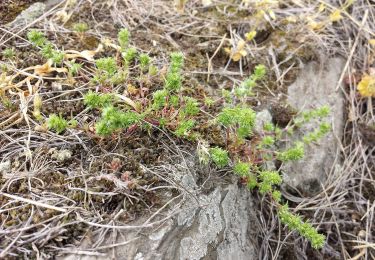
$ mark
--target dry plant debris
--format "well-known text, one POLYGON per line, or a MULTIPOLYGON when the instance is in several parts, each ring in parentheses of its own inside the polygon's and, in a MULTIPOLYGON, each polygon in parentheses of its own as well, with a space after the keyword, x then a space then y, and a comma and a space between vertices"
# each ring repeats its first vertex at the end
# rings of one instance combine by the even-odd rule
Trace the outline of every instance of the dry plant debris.
MULTIPOLYGON (((159 92, 161 108, 167 102, 171 106, 158 112, 161 117, 175 119, 168 122, 143 117, 144 123, 150 127, 139 131, 139 126, 133 124, 124 131, 117 131, 105 139, 98 135, 96 123, 101 111, 87 109, 82 96, 90 90, 102 93, 117 92, 117 104, 139 114, 151 93, 162 86, 168 76, 169 54, 174 51, 183 51, 185 59, 183 87, 185 93, 194 93, 200 109, 216 115, 220 112, 220 107, 252 72, 257 64, 264 64, 269 68, 266 80, 256 86, 245 100, 250 105, 284 102, 277 96, 284 96, 286 87, 295 79, 299 63, 318 59, 321 52, 346 57, 347 63, 338 86, 345 93, 348 117, 341 152, 343 163, 337 174, 330 175, 323 192, 311 198, 302 198, 295 194, 288 197, 290 210, 305 216, 327 236, 327 242, 322 250, 313 250, 308 242, 281 226, 272 201, 281 195, 276 193, 259 201, 261 232, 259 239, 259 258, 350 259, 374 259, 375 137, 374 97, 375 9, 368 0, 347 1, 343 4, 338 1, 136 1, 68 1, 26 30, 1 27, 0 124, 0 231, 1 257, 39 256, 49 258, 62 251, 79 244, 85 235, 100 236, 98 242, 87 252, 96 252, 95 248, 103 245, 108 225, 139 229, 126 224, 142 215, 154 213, 167 202, 163 195, 167 189, 176 197, 182 191, 167 172, 159 171, 161 165, 184 163, 184 153, 194 153, 194 147, 184 138, 172 138, 171 133, 160 129, 164 124, 178 135, 195 139, 192 118, 182 125, 178 124, 178 111, 173 105, 174 96, 167 99, 159 92), (129 66, 124 82, 105 68, 109 61, 103 60, 103 71, 97 75, 98 59, 112 56, 116 64, 125 59, 131 64, 134 51, 145 54, 140 62, 129 66), (25 31, 35 28, 44 33, 50 43, 32 48, 25 31), (119 28, 128 28, 131 35, 131 44, 135 49, 129 48, 128 43, 115 44, 119 28), (43 53, 52 56, 46 60, 38 52, 38 48, 43 53), (58 47, 62 47, 63 57, 59 56, 58 47), (119 79, 121 84, 111 84, 119 79)), ((202 132, 210 145, 223 147, 227 145, 218 128, 209 123, 201 124, 202 132)), ((195 100, 183 100, 187 116, 195 113, 195 100)), ((218 150, 212 150, 219 166, 227 164, 225 155, 218 150)), ((211 155, 205 144, 199 142, 200 160, 211 155)), ((248 165, 238 165, 236 169, 240 175, 248 165)), ((265 146, 274 142, 268 138, 262 141, 265 146)), ((168 80, 183 84, 172 75, 168 80)), ((208 119, 206 114, 197 120, 204 122, 208 119)), ((245 175, 246 182, 251 185, 251 178, 245 175)), ((148 227, 159 222, 155 221, 144 225, 148 227)))

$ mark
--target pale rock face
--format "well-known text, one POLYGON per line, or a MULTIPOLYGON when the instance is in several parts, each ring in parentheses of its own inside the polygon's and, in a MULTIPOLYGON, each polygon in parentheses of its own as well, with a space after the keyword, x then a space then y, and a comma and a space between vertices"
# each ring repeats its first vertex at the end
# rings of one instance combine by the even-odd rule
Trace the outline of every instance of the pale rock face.
MULTIPOLYGON (((327 177, 339 162, 338 157, 339 142, 342 136, 344 124, 344 99, 340 88, 336 89, 337 83, 341 75, 345 62, 342 58, 333 58, 324 60, 320 63, 314 62, 310 62, 303 67, 297 79, 288 89, 288 103, 299 111, 313 109, 327 104, 331 110, 330 116, 326 119, 332 124, 332 131, 319 141, 306 147, 305 152, 305 158, 299 161, 285 163, 281 169, 283 173, 285 185, 296 188, 305 195, 312 195, 320 191, 327 177)), ((312 122, 303 126, 300 130, 296 131, 295 140, 299 139, 305 134, 313 130, 318 127, 317 123, 312 122)))
POLYGON ((45 12, 46 6, 44 3, 37 2, 33 4, 19 14, 14 21, 8 24, 8 26, 12 27, 16 26, 20 26, 28 24, 32 22, 38 18, 45 12))
MULTIPOLYGON (((116 259, 169 260, 190 260, 207 259, 234 260, 257 259, 256 238, 259 231, 251 195, 247 188, 239 188, 234 177, 233 182, 217 187, 208 193, 203 193, 196 183, 196 177, 194 171, 181 169, 179 174, 177 168, 173 171, 175 175, 175 181, 179 180, 185 191, 183 203, 178 206, 178 212, 175 216, 158 226, 138 232, 140 230, 131 230, 121 231, 121 239, 117 243, 129 241, 137 237, 132 243, 116 247, 115 253, 116 259)), ((107 256, 87 256, 71 255, 59 259, 89 259, 106 260, 114 253, 110 250, 102 252, 107 256)), ((129 225, 142 224, 143 219, 129 225)))

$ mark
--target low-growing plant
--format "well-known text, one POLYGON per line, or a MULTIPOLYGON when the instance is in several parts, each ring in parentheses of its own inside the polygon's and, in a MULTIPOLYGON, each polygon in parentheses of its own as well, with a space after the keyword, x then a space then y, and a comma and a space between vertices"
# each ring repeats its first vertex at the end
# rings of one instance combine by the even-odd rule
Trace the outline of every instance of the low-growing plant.
POLYGON ((167 73, 165 81, 165 88, 170 91, 179 91, 182 85, 182 76, 181 71, 183 66, 184 60, 183 55, 184 54, 180 53, 175 52, 177 53, 173 53, 169 56, 171 57, 171 62, 168 73, 167 73))
POLYGON ((227 107, 222 110, 217 117, 218 122, 226 127, 231 128, 237 138, 241 140, 246 137, 249 137, 252 133, 253 128, 255 124, 256 113, 250 108, 237 106, 233 108, 227 107))
POLYGON ((195 121, 191 119, 187 120, 184 120, 180 122, 176 129, 174 133, 179 137, 184 137, 188 136, 188 135, 190 131, 194 126, 195 125, 195 121))
POLYGON ((51 59, 55 64, 60 64, 63 62, 64 58, 64 53, 55 48, 51 42, 49 42, 42 32, 38 31, 34 29, 34 30, 29 31, 27 35, 29 41, 34 45, 42 49, 40 51, 42 55, 42 56, 47 59, 51 59))
POLYGON ((130 48, 126 49, 126 50, 122 52, 122 56, 124 59, 126 65, 129 65, 135 58, 137 54, 137 50, 134 48, 130 48))
POLYGON ((218 168, 222 168, 228 165, 230 161, 228 152, 225 150, 219 147, 214 147, 209 150, 210 154, 212 160, 218 168))
POLYGON ((3 57, 8 58, 6 59, 11 59, 15 56, 15 52, 13 48, 6 48, 2 53, 3 57))
POLYGON ((199 111, 198 102, 195 98, 190 97, 186 97, 184 98, 185 104, 183 110, 183 114, 189 116, 194 116, 198 114, 200 110, 199 111))
POLYGON ((149 56, 150 55, 144 54, 140 54, 139 59, 140 63, 141 71, 146 71, 150 65, 151 59, 149 56))
POLYGON ((108 93, 102 94, 96 93, 90 90, 90 91, 85 94, 84 97, 84 104, 90 108, 92 109, 97 108, 104 108, 104 107, 112 105, 115 99, 114 95, 112 93, 108 93))
MULTIPOLYGON (((227 167, 240 177, 249 189, 257 189, 262 195, 270 197, 272 203, 276 206, 281 222, 310 241, 313 247, 319 248, 324 245, 325 237, 317 232, 312 225, 290 211, 278 187, 282 182, 282 177, 279 171, 272 169, 267 169, 266 162, 276 160, 283 162, 302 159, 305 154, 305 147, 322 138, 330 129, 330 125, 326 122, 320 122, 318 128, 302 137, 300 141, 284 144, 285 136, 294 134, 294 130, 314 120, 319 121, 329 114, 329 108, 325 106, 317 109, 302 112, 285 128, 280 128, 270 123, 264 124, 263 129, 254 133, 256 113, 247 102, 254 92, 254 88, 266 77, 267 71, 264 65, 256 66, 253 73, 231 91, 222 89, 222 97, 225 101, 222 108, 218 107, 220 102, 212 110, 220 109, 214 120, 207 116, 210 113, 206 111, 216 103, 210 96, 202 99, 187 87, 182 88, 183 78, 184 55, 178 52, 171 53, 168 71, 160 74, 165 83, 161 90, 158 83, 157 87, 143 88, 144 79, 150 80, 157 75, 157 67, 153 68, 150 56, 146 54, 137 55, 136 49, 129 46, 130 34, 127 29, 122 29, 118 34, 118 46, 114 44, 118 57, 103 57, 95 61, 93 82, 99 84, 96 92, 89 91, 83 95, 84 104, 90 109, 102 114, 95 124, 95 130, 98 135, 105 137, 126 130, 130 133, 136 129, 140 129, 151 134, 151 128, 155 125, 173 133, 176 137, 199 142, 197 150, 201 163, 208 164, 210 160, 217 168, 221 169, 227 167), (209 146, 207 141, 202 140, 206 134, 200 131, 202 125, 210 125, 224 130, 226 140, 225 144, 214 142, 213 148, 209 146), (107 85, 116 85, 129 79, 127 93, 134 97, 141 96, 138 100, 134 101, 130 98, 113 92, 123 90, 123 85, 110 89, 107 85), (115 97, 121 97, 128 105, 125 109, 115 97), (102 89, 114 90, 108 93, 101 93, 102 89), (117 59, 122 54, 123 61, 117 59), (286 148, 279 149, 281 143, 286 148)), ((64 53, 57 50, 45 37, 41 32, 33 30, 28 33, 28 38, 34 45, 40 48, 44 57, 51 59, 56 63, 62 63, 64 59, 64 53)), ((74 127, 78 122, 65 120, 61 115, 51 114, 47 120, 47 127, 60 134, 69 127, 74 127)), ((68 67, 68 73, 71 77, 77 74, 82 65, 73 62, 64 62, 68 67)))
POLYGON ((65 131, 68 126, 68 121, 64 119, 61 115, 51 114, 47 120, 47 125, 48 129, 52 129, 53 130, 57 133, 61 133, 61 132, 65 131))
POLYGON ((125 27, 118 32, 118 41, 120 46, 124 51, 127 47, 128 48, 130 36, 130 33, 125 27))
POLYGON ((102 115, 100 121, 96 123, 95 128, 97 134, 102 135, 109 135, 120 129, 124 129, 128 128, 133 125, 140 123, 141 117, 138 113, 132 111, 128 111, 124 112, 112 106, 107 106, 102 110, 102 115))
POLYGON ((74 31, 79 33, 83 33, 87 31, 88 31, 89 27, 87 23, 79 22, 81 23, 77 23, 73 24, 73 29, 74 31))

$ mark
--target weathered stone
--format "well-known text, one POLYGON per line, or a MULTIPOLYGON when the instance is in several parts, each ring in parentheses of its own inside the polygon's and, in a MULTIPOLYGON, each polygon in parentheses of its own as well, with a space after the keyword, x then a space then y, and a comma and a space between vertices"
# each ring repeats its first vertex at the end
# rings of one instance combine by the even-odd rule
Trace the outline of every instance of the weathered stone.
POLYGON ((259 112, 257 112, 256 117, 254 130, 258 133, 261 133, 263 130, 264 125, 267 123, 271 123, 272 121, 272 116, 268 109, 266 109, 259 112))
MULTIPOLYGON (((344 100, 340 89, 335 89, 344 65, 344 60, 340 58, 333 58, 325 60, 320 63, 316 62, 311 62, 304 66, 297 80, 288 89, 288 103, 300 111, 312 109, 325 105, 329 106, 331 110, 330 116, 326 119, 332 124, 332 131, 316 143, 311 144, 305 148, 305 156, 303 160, 283 164, 282 169, 285 184, 297 189, 306 195, 312 195, 321 190, 322 185, 333 167, 335 167, 338 150, 339 141, 342 135, 344 123, 344 100)), ((314 130, 318 126, 316 122, 312 122, 306 124, 295 133, 294 140, 301 139, 303 135, 314 130)))
POLYGON ((36 19, 39 18, 45 11, 46 7, 47 6, 43 3, 38 2, 33 4, 19 14, 14 21, 8 24, 8 26, 12 27, 16 26, 25 25, 32 22, 36 19))
MULTIPOLYGON (((227 185, 217 187, 211 192, 204 194, 196 183, 195 178, 189 171, 177 167, 173 170, 175 179, 181 179, 180 183, 186 191, 183 202, 179 207, 179 213, 154 229, 132 230, 121 231, 121 238, 116 243, 135 240, 127 244, 117 247, 115 253, 115 259, 136 259, 140 260, 169 259, 191 260, 198 259, 232 259, 236 260, 247 259, 256 259, 256 250, 253 242, 257 232, 258 228, 251 196, 247 188, 239 188, 235 180, 227 185)), ((103 251, 107 256, 85 256, 71 255, 62 259, 107 259, 113 251, 103 251)), ((128 225, 140 225, 148 217, 138 220, 134 223, 128 225)), ((84 250, 83 244, 82 248, 76 250, 84 250)), ((167 210, 164 215, 169 214, 167 210)))

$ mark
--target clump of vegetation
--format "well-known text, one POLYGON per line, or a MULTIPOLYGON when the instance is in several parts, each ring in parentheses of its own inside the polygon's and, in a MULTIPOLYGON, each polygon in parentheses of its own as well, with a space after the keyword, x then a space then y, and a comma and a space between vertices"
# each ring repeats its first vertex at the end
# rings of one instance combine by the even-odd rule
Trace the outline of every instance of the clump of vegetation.
POLYGON ((7 49, 3 50, 2 54, 5 58, 10 59, 11 59, 15 56, 15 52, 13 48, 5 48, 7 49))
MULTIPOLYGON (((279 151, 277 147, 285 133, 293 134, 293 129, 299 127, 313 120, 321 120, 329 114, 329 108, 325 107, 303 112, 294 120, 293 124, 284 129, 275 126, 271 123, 264 124, 263 133, 258 133, 255 139, 253 130, 255 125, 256 113, 248 104, 247 99, 253 95, 254 89, 266 76, 267 72, 265 65, 257 65, 253 73, 231 91, 223 90, 222 97, 226 102, 210 123, 222 128, 227 145, 199 146, 200 162, 208 163, 211 161, 218 168, 228 167, 245 182, 249 189, 256 189, 265 196, 270 196, 278 211, 281 221, 293 230, 297 231, 311 242, 312 246, 316 248, 322 247, 324 243, 324 236, 320 234, 307 222, 303 222, 299 216, 291 213, 283 200, 282 195, 278 187, 283 182, 280 172, 265 167, 265 162, 276 159, 283 162, 302 159, 305 154, 305 146, 317 141, 325 135, 330 129, 329 123, 324 122, 320 123, 319 127, 312 132, 305 135, 301 140, 289 145, 287 149, 279 151), (239 151, 250 149, 251 156, 243 156, 239 151)), ((95 130, 97 134, 103 137, 131 129, 149 130, 152 125, 157 125, 180 138, 196 141, 207 144, 204 133, 200 133, 200 124, 207 124, 210 118, 205 116, 203 109, 208 109, 216 103, 211 97, 205 97, 203 101, 190 94, 183 86, 183 76, 184 57, 182 53, 173 52, 170 56, 170 65, 165 77, 161 75, 164 85, 161 90, 160 87, 152 88, 149 94, 138 103, 134 102, 128 97, 123 98, 129 106, 124 106, 114 97, 121 96, 111 91, 102 94, 99 87, 96 92, 89 90, 83 97, 84 104, 91 110, 98 111, 102 114, 95 124, 95 130)), ((118 34, 117 54, 122 56, 123 62, 113 57, 103 57, 95 61, 95 70, 92 82, 102 87, 113 86, 131 79, 132 85, 128 89, 131 95, 142 92, 142 83, 137 89, 135 82, 144 82, 145 76, 148 80, 157 74, 157 68, 153 66, 151 57, 147 54, 138 55, 136 49, 129 44, 130 34, 127 29, 122 29, 118 34)), ((28 37, 35 46, 40 47, 44 56, 62 62, 64 56, 58 57, 62 53, 54 49, 42 33, 34 30, 29 32, 28 37)), ((61 133, 71 124, 59 115, 51 114, 47 121, 48 128, 61 133)), ((82 65, 72 62, 69 66, 68 72, 71 76, 76 75, 82 65)))
POLYGON ((187 137, 190 131, 194 126, 195 125, 195 121, 191 119, 189 120, 183 120, 178 126, 174 133, 179 137, 187 137))
POLYGON ((90 90, 90 91, 85 94, 84 97, 84 104, 90 108, 92 109, 97 108, 104 108, 104 107, 112 105, 115 99, 114 95, 111 93, 99 94, 94 92, 90 90))
POLYGON ((61 115, 51 114, 47 120, 47 126, 48 128, 53 130, 58 133, 63 133, 61 132, 65 131, 68 126, 68 121, 64 119, 61 115))
POLYGON ((125 27, 118 32, 118 41, 120 46, 122 50, 124 50, 128 48, 130 36, 130 33, 125 27))
POLYGON ((109 135, 120 129, 125 129, 131 126, 140 122, 141 116, 135 112, 129 111, 123 112, 116 108, 112 106, 108 106, 103 109, 102 114, 101 121, 97 122, 95 126, 97 134, 102 135, 109 135))
POLYGON ((77 23, 73 24, 73 29, 74 31, 79 33, 83 33, 87 31, 88 31, 89 28, 87 24, 88 23, 84 23, 80 22, 82 23, 77 23))
POLYGON ((222 168, 228 165, 230 161, 229 156, 227 151, 223 149, 218 147, 214 147, 209 150, 210 154, 212 160, 218 168, 222 168))
POLYGON ((166 76, 165 83, 165 88, 170 91, 179 91, 182 85, 182 78, 181 71, 183 66, 184 60, 183 54, 181 53, 177 53, 177 52, 171 54, 171 62, 169 70, 166 76))
POLYGON ((252 133, 253 128, 255 124, 256 113, 250 108, 237 106, 233 108, 227 107, 223 109, 221 113, 217 117, 217 121, 226 127, 230 127, 234 133, 236 137, 237 137, 241 140, 246 137, 249 137, 252 133))
POLYGON ((64 58, 64 53, 55 48, 47 39, 42 32, 34 29, 30 31, 27 34, 28 39, 32 44, 41 49, 40 51, 43 57, 47 59, 51 59, 55 64, 61 64, 64 58))

